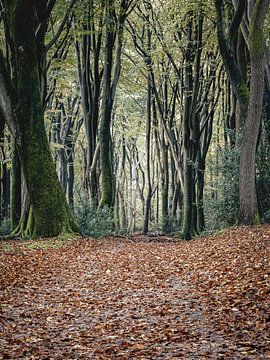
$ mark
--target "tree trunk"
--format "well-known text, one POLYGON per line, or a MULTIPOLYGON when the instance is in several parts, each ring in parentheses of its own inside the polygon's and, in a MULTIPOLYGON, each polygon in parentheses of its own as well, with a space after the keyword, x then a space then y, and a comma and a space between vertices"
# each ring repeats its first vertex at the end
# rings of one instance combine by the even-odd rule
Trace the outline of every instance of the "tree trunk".
POLYGON ((21 223, 18 229, 18 233, 25 236, 34 237, 49 237, 61 235, 65 235, 68 233, 78 232, 78 228, 73 219, 69 209, 63 192, 59 183, 50 150, 45 130, 44 119, 40 93, 37 50, 35 40, 35 16, 36 12, 35 5, 31 2, 24 0, 11 0, 8 5, 8 19, 10 32, 14 45, 16 57, 17 83, 18 103, 15 114, 16 120, 20 133, 20 139, 18 139, 18 144, 23 170, 25 180, 30 202, 30 211, 28 217, 27 225, 21 223))
POLYGON ((193 144, 191 139, 192 137, 192 126, 193 84, 193 68, 192 63, 193 59, 192 46, 193 39, 192 38, 192 21, 189 21, 187 31, 187 37, 188 43, 185 56, 185 85, 186 87, 185 100, 183 122, 183 139, 184 161, 184 177, 183 200, 183 211, 182 234, 183 239, 187 240, 191 239, 192 235, 192 230, 193 194, 193 144))
POLYGON ((263 33, 263 25, 269 4, 269 0, 257 0, 252 15, 249 32, 249 44, 251 68, 250 92, 247 116, 245 123, 240 155, 240 223, 245 224, 253 224, 259 222, 259 216, 257 203, 256 186, 255 161, 257 145, 262 113, 262 106, 264 85, 265 51, 265 45, 263 33))
POLYGON ((68 197, 69 207, 72 209, 74 209, 74 177, 75 179, 74 170, 74 156, 72 153, 68 155, 68 197))
MULTIPOLYGON (((111 156, 112 156, 111 146, 112 146, 111 142, 110 121, 112 108, 109 104, 109 108, 106 104, 103 108, 103 113, 100 125, 100 129, 99 133, 100 137, 100 161, 102 177, 101 184, 101 197, 99 205, 100 208, 106 205, 109 207, 113 206, 114 189, 113 188, 113 177, 111 156)), ((109 102, 110 95, 107 92, 106 98, 105 103, 109 102)), ((106 93, 106 91, 103 92, 106 93)))
POLYGON ((102 178, 101 183, 101 199, 99 205, 100 208, 107 204, 108 208, 113 206, 113 177, 111 157, 112 157, 111 142, 111 121, 113 101, 111 89, 113 60, 114 37, 113 24, 114 20, 113 15, 113 1, 108 0, 107 9, 106 37, 104 71, 103 86, 102 109, 99 134, 100 140, 100 157, 102 178))
POLYGON ((204 180, 205 164, 201 156, 200 151, 199 151, 197 159, 197 166, 198 168, 196 172, 197 176, 196 189, 196 201, 197 209, 196 207, 197 213, 197 228, 199 232, 202 232, 205 228, 205 223, 204 208, 203 204, 204 196, 204 180))
POLYGON ((18 152, 16 144, 14 147, 13 154, 12 172, 11 189, 11 212, 10 210, 11 224, 12 228, 16 228, 18 225, 20 220, 22 203, 22 184, 21 163, 18 152))
POLYGON ((143 234, 147 234, 148 232, 149 222, 149 218, 151 206, 152 191, 151 176, 150 160, 151 152, 151 120, 152 98, 151 76, 149 73, 148 75, 148 79, 147 100, 147 110, 146 133, 146 142, 145 146, 146 154, 146 170, 147 192, 145 204, 144 221, 143 230, 143 234))
POLYGON ((162 160, 163 167, 162 180, 162 188, 161 192, 162 200, 162 232, 166 234, 167 233, 168 233, 170 229, 169 212, 169 173, 168 152, 168 145, 167 145, 165 140, 164 133, 162 135, 161 143, 162 142, 161 146, 162 160))
POLYGON ((131 151, 131 187, 130 191, 131 195, 130 219, 129 226, 129 231, 133 233, 134 233, 136 229, 136 225, 137 199, 137 167, 135 151, 135 145, 131 151))

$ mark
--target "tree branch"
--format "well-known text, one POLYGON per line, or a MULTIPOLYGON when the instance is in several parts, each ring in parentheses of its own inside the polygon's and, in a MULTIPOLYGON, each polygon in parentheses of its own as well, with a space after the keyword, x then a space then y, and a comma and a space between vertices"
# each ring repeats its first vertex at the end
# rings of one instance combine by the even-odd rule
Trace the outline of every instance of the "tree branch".
POLYGON ((78 0, 71 0, 69 7, 58 29, 58 30, 52 39, 46 46, 46 52, 48 52, 52 46, 53 46, 60 36, 65 26, 71 11, 77 1, 78 0))
POLYGON ((246 0, 239 0, 236 8, 235 13, 230 26, 229 32, 229 36, 231 43, 234 43, 237 38, 238 30, 240 25, 246 8, 247 2, 246 0))

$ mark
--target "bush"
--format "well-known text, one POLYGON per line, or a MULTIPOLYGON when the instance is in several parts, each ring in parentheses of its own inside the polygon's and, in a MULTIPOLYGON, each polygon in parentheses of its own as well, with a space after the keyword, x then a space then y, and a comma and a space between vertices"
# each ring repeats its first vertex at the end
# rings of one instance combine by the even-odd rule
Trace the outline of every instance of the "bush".
POLYGON ((270 149, 270 140, 269 136, 270 132, 269 125, 264 123, 262 125, 260 144, 258 148, 256 160, 256 176, 257 192, 259 209, 262 220, 269 223, 270 221, 270 176, 269 171, 270 149))
POLYGON ((76 207, 74 212, 75 214, 75 218, 79 225, 83 235, 92 237, 96 238, 100 238, 111 235, 114 231, 114 227, 113 216, 112 210, 105 206, 101 209, 96 209, 98 208, 91 206, 88 202, 83 202, 76 207))
POLYGON ((213 162, 209 165, 213 175, 214 180, 212 186, 213 193, 209 194, 209 191, 205 196, 204 202, 206 225, 206 230, 211 231, 234 225, 238 221, 239 209, 239 149, 233 148, 226 148, 219 151, 218 163, 213 162))
POLYGON ((1 222, 0 220, 0 236, 2 236, 9 235, 11 232, 11 223, 10 218, 6 218, 8 217, 4 218, 1 222))

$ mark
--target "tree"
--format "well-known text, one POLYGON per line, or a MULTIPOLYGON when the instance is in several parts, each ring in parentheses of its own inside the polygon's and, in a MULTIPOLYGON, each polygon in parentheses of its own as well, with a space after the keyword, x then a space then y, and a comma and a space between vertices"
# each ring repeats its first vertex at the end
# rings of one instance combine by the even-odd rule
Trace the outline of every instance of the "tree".
POLYGON ((121 68, 121 56, 123 44, 123 34, 125 21, 134 2, 134 0, 121 0, 119 6, 119 15, 116 11, 117 2, 114 0, 106 0, 105 10, 106 22, 106 36, 105 43, 104 66, 103 86, 102 105, 102 110, 99 133, 100 143, 100 160, 102 180, 101 181, 101 197, 99 205, 100 208, 106 205, 112 207, 114 200, 114 186, 112 166, 111 128, 112 112, 117 84, 119 79, 121 68))
POLYGON ((264 21, 266 16, 269 5, 269 0, 257 0, 254 7, 249 28, 249 36, 248 40, 250 59, 251 74, 250 81, 250 90, 247 117, 245 121, 243 132, 243 140, 241 145, 240 160, 240 223, 245 224, 253 224, 259 221, 259 216, 257 200, 255 165, 257 145, 261 121, 264 86, 265 70, 265 55, 266 51, 263 30, 264 21))
POLYGON ((259 217, 256 192, 255 167, 255 159, 262 112, 262 100, 264 87, 265 65, 265 45, 263 33, 263 27, 269 4, 269 0, 257 0, 253 9, 249 3, 249 12, 251 15, 251 20, 249 25, 248 46, 250 58, 251 73, 250 82, 250 95, 248 88, 241 60, 237 59, 236 47, 237 37, 247 4, 247 0, 240 0, 234 14, 229 30, 228 34, 226 34, 226 28, 224 7, 223 0, 216 0, 215 3, 217 15, 217 32, 220 50, 233 90, 238 102, 239 112, 237 115, 239 127, 239 135, 241 139, 240 150, 240 210, 239 219, 241 224, 253 224, 259 221, 259 217))
POLYGON ((99 154, 98 130, 100 117, 100 106, 102 79, 104 70, 102 59, 105 34, 104 14, 105 8, 105 1, 96 1, 90 0, 87 5, 82 3, 84 12, 83 17, 83 24, 82 29, 79 29, 82 35, 76 39, 76 44, 77 62, 80 86, 81 98, 84 121, 85 126, 87 143, 86 154, 86 163, 84 177, 84 188, 87 198, 90 194, 91 203, 97 206, 99 198, 99 185, 97 173, 97 158, 99 154))
POLYGON ((67 204, 64 194, 58 181, 45 130, 43 108, 40 87, 38 47, 36 38, 37 24, 36 18, 44 8, 44 2, 20 0, 13 0, 5 3, 7 14, 7 23, 10 34, 10 38, 14 48, 16 80, 8 78, 8 72, 1 67, 2 77, 6 81, 1 83, 2 88, 9 99, 10 109, 5 109, 5 104, 1 102, 2 111, 6 114, 7 121, 11 120, 15 123, 17 145, 30 202, 30 209, 27 219, 22 218, 18 228, 14 231, 14 235, 18 235, 34 237, 47 237, 70 234, 80 231, 73 219, 67 204), (11 94, 12 87, 16 97, 11 94))

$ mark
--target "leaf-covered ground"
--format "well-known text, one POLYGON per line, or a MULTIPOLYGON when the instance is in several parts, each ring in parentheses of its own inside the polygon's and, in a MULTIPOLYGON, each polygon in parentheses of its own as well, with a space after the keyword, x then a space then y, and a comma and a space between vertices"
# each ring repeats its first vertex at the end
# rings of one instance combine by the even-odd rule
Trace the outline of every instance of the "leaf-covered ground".
POLYGON ((269 327, 269 273, 270 227, 245 228, 229 230, 218 236, 198 239, 188 242, 160 238, 134 237, 132 241, 124 238, 114 238, 103 240, 83 239, 66 243, 62 246, 57 242, 42 241, 38 243, 3 243, 0 247, 0 359, 209 359, 270 359, 269 327))

